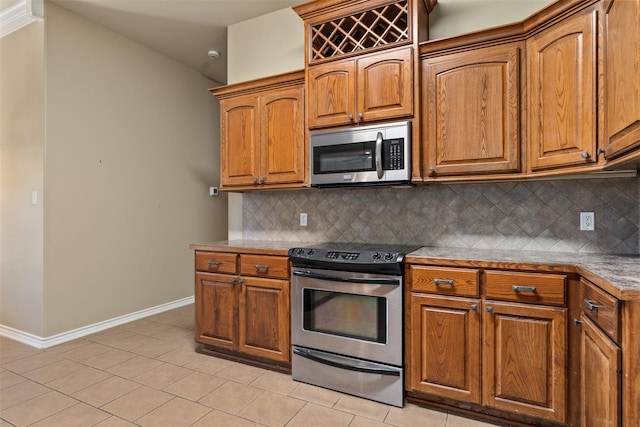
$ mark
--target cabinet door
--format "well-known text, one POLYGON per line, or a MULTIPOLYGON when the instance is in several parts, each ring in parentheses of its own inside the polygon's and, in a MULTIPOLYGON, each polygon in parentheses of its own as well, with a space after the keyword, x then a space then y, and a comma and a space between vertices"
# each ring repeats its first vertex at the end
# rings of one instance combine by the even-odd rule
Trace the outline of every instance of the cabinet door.
POLYGON ((244 353, 277 361, 290 362, 290 357, 289 282, 284 280, 253 278, 241 276, 239 303, 239 350, 244 353))
POLYGON ((259 181, 266 184, 300 182, 304 182, 304 133, 303 124, 304 120, 303 87, 288 89, 276 89, 268 92, 260 97, 260 139, 261 149, 260 176, 259 181))
POLYGON ((398 50, 386 51, 380 53, 370 54, 357 59, 357 121, 369 121, 413 115, 413 56, 411 47, 398 50))
POLYGON ((632 148, 640 148, 640 24, 640 1, 613 0, 606 3, 605 17, 606 61, 605 65, 606 91, 607 143, 606 152, 607 158, 620 154, 632 148))
POLYGON ((352 123, 355 119, 355 60, 344 60, 319 65, 308 68, 308 92, 307 103, 308 115, 307 120, 309 128, 328 126, 352 123))
POLYGON ((236 294, 232 280, 237 276, 205 273, 196 273, 195 278, 196 337, 195 341, 200 343, 228 349, 237 349, 237 332, 234 317, 234 308, 236 300, 236 294))
POLYGON ((258 141, 259 135, 258 102, 256 97, 251 95, 222 100, 220 104, 221 114, 221 180, 222 186, 244 185, 253 185, 259 176, 259 160, 258 141))
POLYGON ((423 93, 426 110, 424 125, 430 175, 459 175, 513 172, 520 171, 520 59, 522 44, 515 44, 478 49, 473 51, 441 56, 424 60, 422 64, 424 82, 423 93))
POLYGON ((596 161, 597 124, 596 103, 596 58, 597 14, 594 9, 589 9, 585 12, 572 16, 537 34, 527 41, 527 52, 529 64, 529 90, 530 108, 529 125, 530 163, 532 170, 589 163, 596 161))
POLYGON ((483 403, 498 409, 564 423, 566 414, 566 309, 532 305, 484 301, 484 335, 485 339, 483 357, 484 376, 483 380, 483 403))
POLYGON ((581 348, 581 384, 580 389, 581 419, 580 426, 585 427, 615 427, 619 425, 620 401, 620 349, 583 314, 582 319, 581 348))
POLYGON ((480 327, 479 300, 474 299, 441 297, 411 294, 410 364, 407 375, 410 389, 459 400, 476 403, 481 403, 480 374, 481 370, 480 343, 481 331, 480 327))

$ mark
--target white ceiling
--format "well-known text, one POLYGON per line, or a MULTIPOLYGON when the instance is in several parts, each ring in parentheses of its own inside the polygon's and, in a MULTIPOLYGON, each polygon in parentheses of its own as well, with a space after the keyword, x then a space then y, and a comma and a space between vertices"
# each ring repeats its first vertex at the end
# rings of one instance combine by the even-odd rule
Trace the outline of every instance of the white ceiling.
POLYGON ((58 5, 81 15, 99 24, 134 40, 195 70, 207 77, 222 84, 227 83, 227 26, 308 1, 306 0, 50 0, 58 5), (221 54, 217 60, 213 61, 208 58, 207 53, 211 49, 218 50, 221 54))

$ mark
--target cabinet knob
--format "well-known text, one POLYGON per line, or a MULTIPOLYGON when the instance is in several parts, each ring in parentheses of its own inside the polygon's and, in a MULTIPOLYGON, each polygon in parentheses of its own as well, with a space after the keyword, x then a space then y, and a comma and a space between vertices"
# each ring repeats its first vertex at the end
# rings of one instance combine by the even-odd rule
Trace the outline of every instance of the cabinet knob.
POLYGON ((472 304, 470 307, 472 311, 477 311, 477 304, 472 304))
POLYGON ((436 174, 436 168, 434 166, 430 166, 432 167, 429 167, 428 174, 430 176, 435 176, 436 174))
POLYGON ((575 318, 574 317, 573 322, 574 326, 577 326, 582 324, 583 323, 582 321, 575 318))
POLYGON ((363 119, 363 114, 361 111, 358 115, 359 119, 363 119))
POLYGON ((258 179, 254 177, 253 179, 253 183, 256 184, 258 181, 258 179))
POLYGON ((243 281, 242 279, 238 279, 238 285, 241 286, 243 285, 243 281))
POLYGON ((349 120, 353 121, 354 120, 354 116, 351 114, 348 115, 349 120))
POLYGON ((265 180, 265 179, 264 177, 260 177, 260 184, 264 184, 265 180))
POLYGON ((598 148, 597 151, 597 155, 606 154, 606 150, 601 148, 598 148))
POLYGON ((487 312, 489 313, 493 313, 494 310, 493 307, 489 306, 487 307, 486 308, 487 312))
POLYGON ((580 154, 583 159, 588 159, 590 156, 589 152, 585 151, 582 151, 584 152, 580 152, 582 153, 580 154))
POLYGON ((231 279, 231 284, 234 285, 236 284, 236 279, 234 278, 235 279, 231 279))

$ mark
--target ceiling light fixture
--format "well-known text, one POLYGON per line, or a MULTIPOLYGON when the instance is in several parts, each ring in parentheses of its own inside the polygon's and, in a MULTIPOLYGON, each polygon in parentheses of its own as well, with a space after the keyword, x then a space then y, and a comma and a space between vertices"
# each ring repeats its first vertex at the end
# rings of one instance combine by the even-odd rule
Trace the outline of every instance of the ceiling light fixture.
POLYGON ((208 54, 209 59, 213 60, 217 59, 220 55, 219 51, 215 50, 210 50, 209 49, 208 54))

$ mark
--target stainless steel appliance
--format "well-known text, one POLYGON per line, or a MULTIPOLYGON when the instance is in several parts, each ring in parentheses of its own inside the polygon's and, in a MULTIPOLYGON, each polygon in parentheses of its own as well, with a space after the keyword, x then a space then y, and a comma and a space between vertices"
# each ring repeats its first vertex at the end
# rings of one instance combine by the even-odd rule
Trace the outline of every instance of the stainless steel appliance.
POLYGON ((318 187, 408 184, 411 178, 411 122, 403 121, 362 127, 314 132, 310 133, 310 157, 311 171, 310 182, 312 186, 318 187))
POLYGON ((291 249, 289 253, 292 263, 292 373, 293 379, 393 405, 402 407, 404 398, 403 337, 403 255, 417 248, 404 246, 324 244, 311 247, 291 249))

